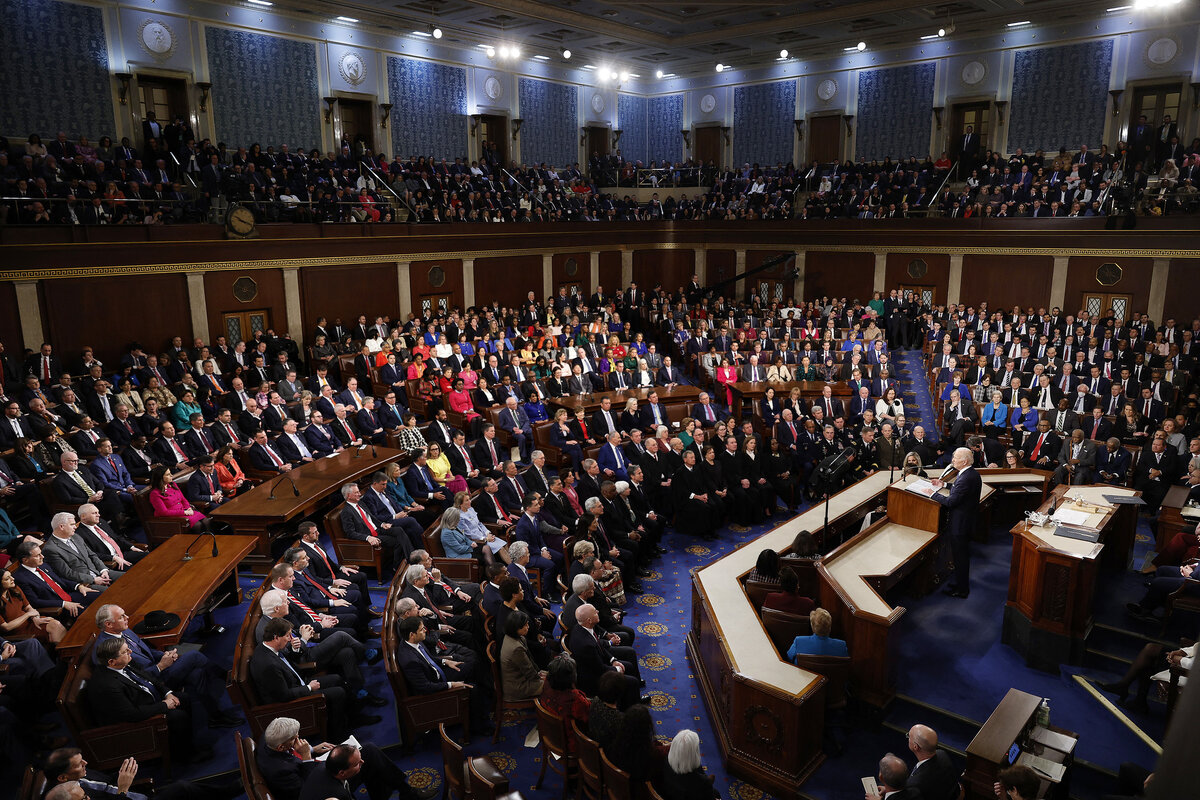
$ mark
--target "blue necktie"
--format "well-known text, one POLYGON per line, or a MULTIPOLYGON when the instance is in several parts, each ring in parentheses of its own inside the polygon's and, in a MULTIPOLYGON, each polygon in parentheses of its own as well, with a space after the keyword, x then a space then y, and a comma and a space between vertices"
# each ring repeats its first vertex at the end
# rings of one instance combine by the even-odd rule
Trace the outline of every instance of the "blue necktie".
POLYGON ((285 664, 288 669, 297 679, 303 686, 306 683, 286 657, 283 651, 279 651, 278 655, 283 663, 285 664))
POLYGON ((158 699, 158 694, 152 685, 133 672, 128 670, 122 670, 121 674, 132 681, 149 694, 158 699))
POLYGON ((443 671, 434 660, 430 657, 425 649, 422 645, 418 644, 415 647, 425 660, 436 672, 441 681, 445 681, 445 675, 443 671))

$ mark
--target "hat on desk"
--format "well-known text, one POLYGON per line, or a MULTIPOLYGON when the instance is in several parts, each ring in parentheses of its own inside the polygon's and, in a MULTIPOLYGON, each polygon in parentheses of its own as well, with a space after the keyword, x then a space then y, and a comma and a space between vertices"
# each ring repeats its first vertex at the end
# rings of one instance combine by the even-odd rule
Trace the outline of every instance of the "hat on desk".
POLYGON ((148 613, 143 620, 133 627, 134 632, 141 636, 149 635, 162 632, 178 626, 181 618, 176 614, 160 610, 155 610, 148 613))

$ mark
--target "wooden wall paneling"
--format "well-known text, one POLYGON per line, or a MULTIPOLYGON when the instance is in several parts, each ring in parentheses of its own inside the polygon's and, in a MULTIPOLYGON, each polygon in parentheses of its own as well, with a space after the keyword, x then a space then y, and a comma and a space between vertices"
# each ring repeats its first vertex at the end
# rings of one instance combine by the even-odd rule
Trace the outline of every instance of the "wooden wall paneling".
POLYGON ((1154 320, 1156 325, 1161 325, 1167 318, 1175 318, 1179 326, 1190 327, 1192 319, 1200 317, 1200 310, 1197 303, 1197 298, 1200 294, 1200 262, 1188 259, 1173 259, 1169 267, 1163 320, 1154 320))
POLYGON ((911 252, 888 252, 885 275, 886 298, 887 292, 902 285, 929 286, 935 287, 935 298, 938 303, 945 303, 947 298, 950 256, 946 254, 911 252), (926 264, 926 274, 919 278, 911 277, 908 271, 909 264, 918 258, 926 264))
POLYGON ((22 360, 25 347, 35 348, 39 346, 40 342, 25 343, 23 337, 19 315, 20 311, 17 300, 15 286, 12 282, 2 282, 0 286, 0 340, 3 344, 6 352, 11 358, 18 362, 22 360))
POLYGON ((461 259, 442 259, 436 260, 412 261, 410 267, 410 289, 414 313, 420 317, 421 301, 424 296, 448 296, 452 307, 465 307, 464 291, 463 266, 461 259), (439 287, 432 284, 431 273, 435 267, 440 268, 443 282, 439 287))
POLYGON ((874 257, 873 253, 810 250, 806 254, 805 281, 805 300, 823 297, 845 297, 852 302, 856 298, 865 303, 871 299, 874 274, 874 257))
POLYGON ((542 256, 538 255, 479 258, 474 259, 475 305, 491 305, 494 301, 510 308, 523 306, 528 290, 533 289, 536 296, 542 295, 542 256))
POLYGON ((307 335, 315 326, 317 316, 326 315, 320 308, 313 309, 311 318, 305 308, 301 330, 289 330, 287 326, 287 313, 283 274, 282 270, 272 269, 238 271, 211 271, 204 274, 204 291, 211 339, 215 342, 217 336, 224 334, 224 313, 231 312, 262 310, 268 311, 268 325, 281 335, 285 330, 298 342, 308 344, 307 335), (257 293, 253 300, 244 303, 234 296, 234 283, 244 277, 252 278, 257 288, 257 293))
POLYGON ((49 339, 67 368, 75 370, 82 347, 91 346, 99 359, 109 365, 117 364, 127 344, 136 341, 148 352, 162 350, 170 339, 178 334, 189 345, 193 337, 186 274, 177 273, 161 275, 116 276, 90 277, 85 281, 72 279, 48 280, 41 283, 45 301, 44 317, 49 339))
POLYGON ((694 274, 695 262, 695 253, 692 248, 677 249, 636 250, 633 255, 633 280, 641 287, 648 291, 652 291, 656 285, 661 285, 667 292, 674 292, 688 284, 694 274))
POLYGON ((590 252, 586 250, 574 253, 557 253, 552 256, 552 283, 553 293, 556 297, 560 286, 578 284, 580 293, 590 294, 590 252), (575 275, 568 275, 567 264, 568 260, 573 260, 575 275))
POLYGON ((969 255, 963 257, 962 277, 960 291, 960 302, 976 306, 981 300, 987 300, 991 310, 1010 309, 1014 306, 1031 307, 1049 306, 1053 271, 1053 256, 969 255))
MULTIPOLYGON (((614 295, 617 290, 622 288, 621 283, 621 270, 622 256, 620 251, 612 250, 600 251, 599 266, 599 285, 603 287, 606 295, 614 295)), ((595 285, 588 288, 589 297, 596 289, 595 285)), ((647 287, 648 292, 652 287, 647 287)))
POLYGON ((331 323, 339 316, 347 329, 355 324, 359 315, 366 315, 370 324, 376 316, 386 315, 395 321, 399 311, 399 296, 395 263, 310 267, 300 270, 300 288, 303 319, 311 326, 318 316, 326 316, 331 323))
POLYGON ((1148 306, 1151 277, 1153 268, 1153 258, 1101 257, 1086 257, 1074 256, 1069 259, 1063 312, 1073 313, 1083 307, 1082 300, 1084 293, 1107 294, 1132 294, 1131 310, 1139 314, 1145 313, 1148 306), (1105 263, 1116 263, 1123 268, 1122 278, 1115 284, 1107 287, 1099 283, 1096 278, 1097 267, 1105 263))
POLYGON ((736 254, 735 250, 709 249, 706 253, 706 274, 702 277, 702 286, 711 286, 734 276, 736 265, 736 254))

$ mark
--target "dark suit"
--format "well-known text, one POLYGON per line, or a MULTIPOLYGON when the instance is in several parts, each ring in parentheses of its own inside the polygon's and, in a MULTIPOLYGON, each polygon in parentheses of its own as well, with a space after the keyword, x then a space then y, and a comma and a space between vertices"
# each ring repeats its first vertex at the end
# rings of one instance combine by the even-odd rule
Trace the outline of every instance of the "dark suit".
POLYGON ((290 647, 285 648, 282 657, 265 644, 260 642, 251 656, 249 666, 251 679, 260 700, 264 704, 282 703, 314 694, 321 694, 325 698, 332 739, 340 739, 340 732, 346 731, 346 695, 340 677, 323 675, 317 678, 321 684, 321 688, 315 691, 311 690, 295 668, 300 658, 290 647), (290 670, 284 662, 285 658, 293 666, 290 670))
POLYGON ((915 766, 909 776, 906 788, 918 790, 923 800, 950 800, 957 797, 958 787, 958 773, 948 753, 943 750, 938 750, 933 757, 915 766))
POLYGON ((184 705, 169 710, 164 699, 166 693, 161 685, 143 675, 138 674, 138 670, 131 666, 126 668, 124 675, 106 666, 99 666, 95 670, 89 683, 87 694, 93 718, 110 722, 137 722, 165 713, 171 748, 177 758, 186 758, 193 748, 193 737, 191 716, 184 705))
POLYGON ((288 463, 288 459, 271 444, 264 445, 257 443, 250 446, 249 454, 250 464, 254 469, 266 472, 282 472, 284 465, 288 463), (279 464, 271 457, 268 448, 277 456, 279 464))
POLYGON ((934 493, 933 499, 948 509, 946 532, 948 533, 955 569, 951 585, 953 590, 963 593, 969 592, 970 554, 969 550, 970 536, 974 532, 982 484, 979 473, 969 466, 961 472, 951 485, 949 495, 934 493))
POLYGON ((1143 449, 1133 475, 1133 488, 1140 491, 1149 511, 1156 511, 1176 477, 1179 460, 1174 451, 1169 448, 1160 454, 1156 454, 1148 447, 1143 449), (1150 469, 1157 469, 1162 473, 1156 478, 1150 477, 1150 469))
POLYGON ((624 649, 628 655, 631 649, 616 648, 600 636, 601 632, 589 630, 582 625, 574 625, 568 635, 568 646, 576 662, 578 687, 590 696, 595 696, 600 676, 615 669, 614 662, 621 661, 625 668, 623 697, 620 706, 625 709, 637 702, 640 692, 640 677, 635 656, 631 662, 617 656, 624 649))
MULTIPOLYGON (((397 646, 396 656, 397 664, 404 676, 409 690, 415 694, 430 694, 449 689, 449 683, 440 667, 432 666, 405 641, 397 646)), ((425 652, 433 661, 433 656, 426 648, 425 652)), ((415 646, 424 648, 423 643, 415 646)))
POLYGON ((365 503, 361 503, 356 507, 346 503, 339 516, 343 528, 343 532, 348 538, 364 541, 372 535, 382 540, 385 572, 388 568, 395 568, 405 561, 412 548, 409 538, 396 526, 385 529, 379 526, 392 520, 383 520, 371 513, 365 503), (362 517, 364 512, 375 529, 373 533, 362 517))
POLYGON ((32 607, 39 608, 61 608, 64 602, 76 602, 86 606, 88 601, 77 591, 77 584, 59 575, 45 563, 40 570, 70 596, 68 601, 63 601, 48 583, 23 566, 17 568, 14 573, 14 578, 32 607))

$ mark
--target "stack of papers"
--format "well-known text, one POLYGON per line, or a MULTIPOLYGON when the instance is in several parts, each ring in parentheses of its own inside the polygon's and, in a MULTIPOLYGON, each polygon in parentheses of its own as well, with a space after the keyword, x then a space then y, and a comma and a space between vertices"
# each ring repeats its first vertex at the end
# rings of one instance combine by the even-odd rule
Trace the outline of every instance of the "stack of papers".
POLYGON ((1090 513, 1068 508, 1058 508, 1052 518, 1054 520, 1062 524, 1079 526, 1085 524, 1091 516, 1090 513))

